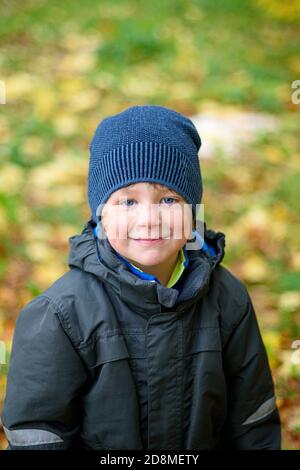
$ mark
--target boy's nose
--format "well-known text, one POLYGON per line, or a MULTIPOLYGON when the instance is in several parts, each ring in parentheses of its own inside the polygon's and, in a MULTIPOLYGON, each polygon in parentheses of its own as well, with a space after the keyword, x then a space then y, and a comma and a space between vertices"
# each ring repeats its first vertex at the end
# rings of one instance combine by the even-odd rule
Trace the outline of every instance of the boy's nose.
POLYGON ((160 217, 159 205, 157 204, 146 203, 140 205, 138 216, 138 221, 140 224, 145 223, 149 224, 150 226, 158 222, 160 217))
POLYGON ((140 206, 137 216, 136 222, 136 226, 140 234, 141 238, 142 238, 143 233, 147 239, 151 234, 153 238, 158 238, 162 236, 161 229, 161 223, 158 204, 154 204, 148 203, 150 204, 144 204, 140 206))

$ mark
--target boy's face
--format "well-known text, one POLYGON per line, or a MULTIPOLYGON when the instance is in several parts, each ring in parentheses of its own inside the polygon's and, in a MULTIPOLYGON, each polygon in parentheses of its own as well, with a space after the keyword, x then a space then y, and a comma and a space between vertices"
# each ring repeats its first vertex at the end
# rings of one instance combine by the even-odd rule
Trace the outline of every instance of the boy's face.
POLYGON ((182 196, 165 186, 146 182, 140 182, 121 188, 113 193, 103 207, 101 214, 102 226, 112 247, 125 258, 139 267, 153 266, 167 264, 180 250, 191 236, 192 224, 192 214, 191 207, 182 196))

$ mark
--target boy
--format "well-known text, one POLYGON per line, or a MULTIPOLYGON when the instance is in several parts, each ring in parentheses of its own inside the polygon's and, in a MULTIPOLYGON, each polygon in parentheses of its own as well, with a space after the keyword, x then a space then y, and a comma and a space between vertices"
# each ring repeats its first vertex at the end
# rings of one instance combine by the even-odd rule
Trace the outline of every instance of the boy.
POLYGON ((193 239, 202 240, 196 228, 196 208, 202 197, 202 182, 198 156, 201 140, 192 122, 176 111, 155 105, 133 106, 100 122, 91 143, 88 188, 88 197, 92 215, 81 234, 70 238, 69 271, 23 308, 16 323, 2 419, 10 449, 224 449, 281 449, 280 420, 274 394, 274 385, 252 303, 246 288, 232 273, 220 264, 224 256, 225 234, 204 229, 204 240, 196 248, 187 250, 193 239))

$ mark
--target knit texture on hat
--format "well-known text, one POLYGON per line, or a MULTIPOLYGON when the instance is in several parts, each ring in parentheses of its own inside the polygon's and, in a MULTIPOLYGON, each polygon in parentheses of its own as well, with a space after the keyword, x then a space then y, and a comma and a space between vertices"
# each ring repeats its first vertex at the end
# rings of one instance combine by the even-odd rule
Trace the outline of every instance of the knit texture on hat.
POLYGON ((88 181, 88 197, 93 219, 96 223, 98 219, 96 213, 98 206, 105 203, 113 192, 122 187, 139 182, 150 182, 163 184, 179 193, 192 207, 194 213, 202 198, 202 181, 198 154, 201 144, 201 139, 194 125, 190 119, 171 109, 156 105, 139 105, 128 108, 120 113, 103 119, 97 127, 89 147, 90 155, 88 181))

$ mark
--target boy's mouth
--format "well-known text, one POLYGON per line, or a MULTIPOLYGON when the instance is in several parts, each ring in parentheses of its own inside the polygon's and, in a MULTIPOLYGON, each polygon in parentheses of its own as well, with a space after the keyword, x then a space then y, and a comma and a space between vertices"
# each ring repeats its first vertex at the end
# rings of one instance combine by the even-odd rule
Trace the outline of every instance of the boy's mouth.
POLYGON ((131 239, 133 240, 139 244, 146 246, 151 245, 157 244, 162 242, 165 239, 161 238, 157 238, 151 239, 152 238, 148 238, 146 239, 131 239))

